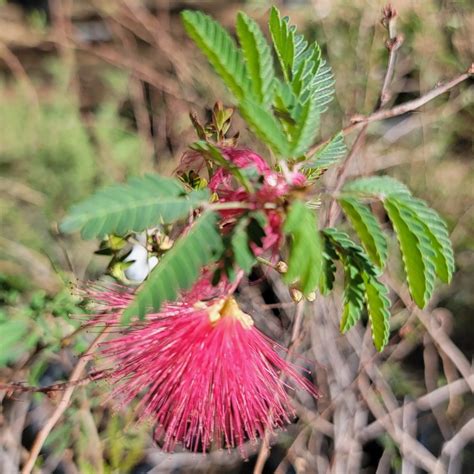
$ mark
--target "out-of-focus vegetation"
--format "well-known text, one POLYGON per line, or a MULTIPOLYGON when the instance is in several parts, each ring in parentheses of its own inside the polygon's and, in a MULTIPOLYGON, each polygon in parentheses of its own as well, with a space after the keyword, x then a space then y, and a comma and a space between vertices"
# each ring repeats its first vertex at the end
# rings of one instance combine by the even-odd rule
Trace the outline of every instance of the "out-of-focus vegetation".
MULTIPOLYGON (((71 296, 70 283, 96 278, 104 272, 108 259, 93 254, 96 244, 59 236, 56 226, 68 207, 100 185, 153 169, 170 173, 194 136, 187 114, 191 109, 202 115, 218 99, 230 103, 221 84, 185 37, 177 15, 183 6, 199 7, 230 26, 238 8, 264 22, 270 3, 264 0, 241 2, 143 2, 86 0, 71 2, 26 2, 30 7, 23 9, 17 3, 0 2, 0 301, 0 381, 26 381, 32 385, 47 385, 66 378, 76 358, 87 346, 87 331, 70 338, 87 316, 79 297, 71 296)), ((473 352, 474 254, 474 167, 472 143, 473 116, 472 85, 464 84, 412 114, 370 125, 365 146, 349 170, 355 175, 385 171, 402 179, 448 221, 456 254, 457 271, 451 286, 439 289, 436 305, 453 340, 470 361, 473 352)), ((383 2, 362 0, 283 1, 279 7, 321 44, 336 76, 336 99, 322 126, 322 138, 327 138, 356 114, 369 114, 376 105, 387 61, 384 30, 379 23, 383 2)), ((104 385, 81 387, 62 422, 53 431, 40 462, 43 472, 144 472, 156 462, 167 462, 151 454, 149 426, 134 426, 133 411, 110 416, 110 404, 104 401, 104 385)), ((474 14, 468 1, 400 1, 395 3, 399 14, 398 27, 404 37, 394 76, 391 105, 420 96, 439 82, 465 71, 472 61, 474 14)), ((405 358, 384 364, 384 374, 398 397, 423 393, 423 328, 404 324, 406 315, 394 313, 394 325, 400 319, 401 339, 414 341, 405 358)), ((21 395, 24 404, 14 415, 25 423, 12 432, 24 445, 0 450, 0 466, 15 466, 11 456, 23 458, 35 434, 55 405, 45 394, 21 395)), ((452 427, 473 415, 473 405, 457 399, 449 405, 448 417, 452 427)), ((393 465, 397 467, 399 453, 389 438, 381 438, 378 445, 393 453, 393 465)), ((378 450, 368 456, 367 472, 375 472, 378 450)), ((6 402, 4 419, 0 423, 0 435, 9 421, 11 402, 6 402)), ((243 128, 240 142, 259 148, 243 128)), ((196 472, 222 472, 219 467, 206 466, 196 472)), ((473 462, 472 453, 465 456, 464 467, 473 462)), ((437 383, 445 380, 446 374, 439 370, 437 383)), ((427 433, 434 421, 429 419, 422 433, 427 433)), ((248 470, 243 463, 236 472, 248 470)), ((349 146, 354 135, 346 137, 349 146)))

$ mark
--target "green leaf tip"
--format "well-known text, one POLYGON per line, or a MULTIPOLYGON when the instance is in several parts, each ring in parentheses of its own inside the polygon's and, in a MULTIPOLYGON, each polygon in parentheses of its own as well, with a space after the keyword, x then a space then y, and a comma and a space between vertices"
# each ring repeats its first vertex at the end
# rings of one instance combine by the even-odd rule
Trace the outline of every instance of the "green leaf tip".
POLYGON ((347 154, 347 147, 344 140, 344 136, 342 132, 338 132, 326 145, 314 153, 303 166, 303 168, 311 171, 311 177, 314 178, 319 176, 331 166, 337 164, 347 154))
POLYGON ((237 47, 234 41, 228 32, 217 22, 209 16, 199 11, 184 10, 181 15, 184 26, 188 34, 205 55, 217 73, 220 75, 224 82, 237 99, 242 99, 250 92, 250 81, 241 51, 237 47))
POLYGON ((384 267, 387 257, 388 252, 386 239, 378 222, 369 207, 352 198, 339 199, 340 205, 351 222, 362 244, 372 261, 380 268, 384 267))
POLYGON ((236 29, 239 40, 251 82, 251 87, 252 93, 255 97, 257 102, 261 104, 265 107, 269 107, 273 99, 275 82, 274 77, 275 75, 271 50, 264 36, 257 23, 243 12, 239 12, 237 16, 236 29))

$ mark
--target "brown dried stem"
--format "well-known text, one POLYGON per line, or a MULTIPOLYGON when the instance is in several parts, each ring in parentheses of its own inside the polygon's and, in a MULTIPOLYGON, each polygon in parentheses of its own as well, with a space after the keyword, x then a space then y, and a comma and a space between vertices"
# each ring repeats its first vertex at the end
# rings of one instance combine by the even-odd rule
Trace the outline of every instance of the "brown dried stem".
MULTIPOLYGON (((296 348, 301 340, 301 326, 304 314, 304 300, 297 304, 292 328, 292 332, 290 342, 287 349, 286 360, 290 360, 296 348)), ((271 432, 270 430, 266 430, 262 441, 253 472, 255 474, 261 474, 262 472, 270 451, 270 442, 271 432)))
MULTIPOLYGON (((347 135, 362 125, 395 117, 417 110, 429 102, 454 88, 474 75, 474 62, 468 70, 450 80, 435 87, 425 94, 418 98, 404 103, 389 109, 378 110, 368 116, 360 115, 355 115, 350 118, 350 124, 342 129, 342 134, 347 135)), ((311 148, 308 152, 308 157, 330 142, 330 137, 311 148)))
POLYGON ((70 376, 68 384, 57 406, 52 414, 37 435, 35 439, 27 460, 21 472, 23 474, 30 474, 34 467, 36 461, 49 434, 68 407, 74 391, 76 387, 76 382, 80 380, 83 372, 87 364, 93 356, 94 351, 108 333, 110 327, 105 327, 92 342, 86 351, 79 359, 70 376))
MULTIPOLYGON (((396 22, 397 14, 395 9, 390 4, 384 8, 383 13, 382 23, 386 28, 388 32, 388 38, 386 44, 389 54, 389 59, 382 86, 379 101, 375 109, 379 111, 384 108, 390 98, 389 87, 394 74, 395 64, 396 64, 397 52, 403 41, 402 37, 396 35, 396 22)), ((349 154, 343 164, 339 169, 333 191, 334 195, 341 189, 346 179, 349 166, 352 162, 364 143, 368 126, 368 122, 363 125, 359 132, 349 154)), ((333 200, 328 213, 328 225, 333 226, 340 212, 337 201, 333 200)))

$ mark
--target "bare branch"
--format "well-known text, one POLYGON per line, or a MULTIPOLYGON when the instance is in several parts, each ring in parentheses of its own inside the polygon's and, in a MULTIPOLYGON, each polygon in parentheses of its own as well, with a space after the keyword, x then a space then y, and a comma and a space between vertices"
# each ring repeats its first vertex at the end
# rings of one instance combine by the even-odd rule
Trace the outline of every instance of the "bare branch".
POLYGON ((474 393, 474 381, 470 381, 474 372, 470 364, 462 352, 452 341, 441 327, 435 328, 435 322, 426 311, 420 309, 412 302, 406 288, 399 285, 389 278, 383 278, 400 298, 407 309, 413 312, 423 324, 434 341, 452 361, 461 375, 467 380, 471 390, 474 393))
POLYGON ((458 459, 460 453, 469 442, 474 439, 474 419, 470 419, 452 438, 443 445, 442 452, 435 471, 436 474, 441 473, 444 465, 448 463, 448 473, 460 472, 460 463, 458 459), (454 468, 453 464, 456 464, 457 468, 454 468))
POLYGON ((474 74, 474 63, 466 72, 456 77, 444 84, 441 84, 419 98, 399 105, 387 110, 380 110, 367 117, 359 116, 354 116, 351 120, 353 124, 365 123, 365 124, 390 118, 404 114, 418 109, 435 98, 447 92, 466 80, 474 74))
POLYGON ((27 460, 21 472, 23 474, 31 474, 39 454, 49 434, 61 417, 69 405, 71 398, 76 387, 75 382, 79 380, 87 364, 93 356, 94 351, 108 333, 110 327, 105 327, 92 342, 84 354, 80 357, 69 378, 69 385, 64 392, 56 408, 51 416, 44 425, 38 434, 35 439, 27 460))
MULTIPOLYGON (((389 86, 393 77, 397 56, 397 52, 402 43, 402 38, 396 35, 396 24, 397 12, 389 3, 383 10, 382 24, 386 27, 388 34, 386 45, 389 52, 389 59, 378 103, 374 109, 378 110, 382 109, 387 103, 390 97, 389 90, 389 86)), ((339 169, 333 191, 334 195, 341 189, 346 179, 349 166, 352 162, 365 141, 366 133, 368 126, 368 122, 360 130, 349 154, 339 169)), ((336 200, 333 200, 330 207, 328 217, 328 225, 333 227, 340 211, 336 200)))
POLYGON ((399 407, 393 412, 387 414, 373 422, 362 430, 359 435, 362 441, 365 442, 378 436, 384 431, 382 423, 383 421, 388 420, 395 415, 401 414, 409 405, 413 405, 420 411, 428 410, 448 400, 450 396, 459 395, 469 391, 469 386, 467 382, 474 383, 474 374, 468 379, 470 380, 459 379, 452 383, 439 388, 427 394, 422 396, 416 400, 407 404, 403 407, 399 407))
POLYGON ((383 427, 390 435, 398 445, 403 455, 409 458, 419 466, 430 472, 434 471, 436 464, 436 458, 420 443, 413 438, 408 433, 404 433, 397 425, 392 423, 389 415, 384 415, 383 410, 378 399, 377 393, 372 389, 366 376, 363 375, 359 378, 360 392, 372 412, 381 423, 383 427))
MULTIPOLYGON (((418 109, 432 100, 449 91, 471 77, 474 73, 474 65, 473 63, 467 71, 449 81, 434 88, 419 98, 404 103, 389 109, 379 110, 368 116, 358 115, 353 116, 350 120, 350 124, 342 129, 343 134, 347 135, 356 129, 361 125, 392 118, 418 109)), ((326 145, 332 139, 329 138, 311 148, 308 152, 308 156, 312 155, 318 150, 326 145)))
MULTIPOLYGON (((291 339, 288 347, 288 351, 285 358, 286 360, 290 360, 301 338, 301 326, 304 314, 304 300, 297 304, 293 324, 291 339)), ((256 474, 261 474, 262 472, 270 451, 270 442, 271 432, 266 429, 257 458, 253 473, 256 474)), ((272 416, 271 412, 268 416, 272 416)))

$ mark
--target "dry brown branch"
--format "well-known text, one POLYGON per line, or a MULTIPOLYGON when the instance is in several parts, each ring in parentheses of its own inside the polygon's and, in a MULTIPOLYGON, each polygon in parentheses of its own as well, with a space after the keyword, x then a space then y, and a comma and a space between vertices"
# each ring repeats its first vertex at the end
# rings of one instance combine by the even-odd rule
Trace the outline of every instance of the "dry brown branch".
POLYGON ((441 474, 445 465, 448 465, 448 473, 453 473, 460 472, 461 466, 459 458, 460 453, 468 443, 474 439, 474 419, 471 419, 448 441, 443 446, 442 451, 435 470, 435 474, 441 474))
POLYGON ((24 86, 33 107, 33 112, 37 112, 39 107, 39 102, 37 92, 28 75, 19 59, 6 44, 0 42, 0 57, 11 71, 16 78, 19 84, 24 86))
MULTIPOLYGON (((410 437, 416 439, 417 425, 416 416, 417 418, 417 413, 415 407, 409 404, 406 399, 402 408, 403 412, 402 429, 402 441, 405 433, 410 437)), ((407 458, 402 458, 402 474, 416 474, 416 469, 412 462, 407 458)))
POLYGON ((400 427, 392 423, 390 415, 386 416, 383 409, 380 405, 377 394, 370 385, 367 377, 361 376, 359 379, 360 393, 374 415, 381 423, 383 427, 397 443, 402 453, 418 465, 429 472, 433 472, 436 466, 436 458, 420 443, 413 438, 407 433, 402 431, 400 427))
MULTIPOLYGON (((443 84, 437 86, 419 98, 411 101, 406 102, 390 109, 379 110, 368 116, 358 115, 351 117, 350 124, 342 129, 343 134, 347 135, 356 129, 361 125, 396 117, 418 109, 432 100, 449 91, 474 75, 474 63, 467 71, 457 76, 451 80, 443 84)), ((332 139, 329 138, 311 148, 308 153, 308 156, 312 155, 318 150, 327 144, 332 139)))
POLYGON ((388 420, 395 415, 402 414, 404 408, 406 409, 408 405, 414 405, 419 411, 430 410, 434 407, 446 402, 450 396, 459 395, 470 391, 468 382, 472 384, 474 381, 474 374, 468 380, 460 379, 447 385, 441 387, 429 393, 424 395, 413 401, 406 404, 405 407, 400 407, 395 410, 395 413, 389 413, 384 415, 360 431, 359 436, 363 442, 365 442, 378 436, 383 432, 383 427, 382 423, 388 420))
MULTIPOLYGON (((3 408, 1 412, 0 431, 0 472, 5 473, 16 473, 20 464, 22 449, 21 441, 26 417, 28 412, 29 402, 29 394, 22 394, 17 398, 18 403, 12 404, 11 408, 6 410, 3 408)), ((0 402, 2 398, 2 394, 0 392, 0 402)))
MULTIPOLYGON (((143 85, 138 76, 131 74, 129 81, 129 85, 130 97, 136 121, 138 133, 142 140, 147 156, 152 156, 154 148, 151 130, 150 116, 147 109, 146 100, 143 89, 143 85)), ((127 58, 133 58, 138 56, 138 50, 135 37, 120 27, 117 28, 117 35, 122 42, 124 51, 127 58)))
POLYGON ((108 333, 109 328, 105 327, 92 342, 84 354, 80 357, 69 378, 69 384, 63 393, 59 403, 50 417, 37 435, 35 439, 27 460, 21 472, 23 474, 30 474, 34 467, 36 461, 49 434, 68 407, 73 394, 76 387, 75 382, 79 380, 87 364, 93 356, 95 350, 108 333))
MULTIPOLYGON (((430 392, 436 389, 439 376, 439 358, 437 349, 432 340, 429 334, 425 334, 423 343, 424 343, 423 359, 424 365, 425 385, 428 392, 430 392)), ((441 432, 445 440, 451 436, 451 430, 447 419, 446 418, 444 410, 439 407, 433 407, 432 410, 441 432)), ((456 372, 456 379, 457 377, 457 370, 456 372)))
POLYGON ((366 117, 362 116, 356 116, 352 117, 351 121, 353 124, 357 124, 361 123, 366 124, 395 117, 418 109, 432 100, 449 91, 470 77, 474 74, 474 64, 472 64, 468 70, 464 73, 443 84, 441 84, 419 98, 399 105, 387 110, 380 110, 366 117))
POLYGON ((429 313, 417 307, 411 300, 407 288, 396 283, 391 278, 385 277, 385 280, 388 284, 396 293, 400 298, 406 307, 408 309, 415 314, 425 327, 432 338, 435 342, 450 359, 454 364, 460 373, 469 384, 471 391, 474 392, 474 382, 470 381, 474 371, 466 358, 462 352, 451 340, 440 326, 436 327, 436 322, 429 313))
POLYGON ((82 50, 95 56, 113 65, 117 66, 126 70, 133 71, 135 75, 155 88, 181 100, 188 100, 193 103, 193 98, 185 99, 190 94, 185 94, 185 91, 180 90, 177 86, 175 81, 171 77, 167 77, 161 73, 144 63, 124 56, 114 49, 106 46, 90 47, 84 45, 76 42, 75 46, 78 50, 82 50))
POLYGON ((57 292, 61 287, 60 279, 52 267, 51 261, 42 254, 22 244, 18 241, 14 241, 0 236, 0 249, 17 261, 23 265, 37 285, 52 294, 57 292))
POLYGON ((51 394, 54 392, 63 391, 72 386, 77 387, 86 385, 94 380, 94 374, 90 374, 87 376, 79 379, 72 382, 70 380, 66 382, 60 382, 46 386, 42 387, 38 387, 25 384, 18 382, 14 382, 4 383, 0 382, 0 391, 5 391, 8 396, 10 396, 15 393, 20 393, 24 392, 37 393, 51 394))
POLYGON ((45 195, 42 193, 19 181, 12 179, 0 177, 0 193, 4 193, 15 199, 20 200, 38 207, 44 205, 45 201, 45 195))
MULTIPOLYGON (((397 52, 402 43, 402 37, 396 34, 396 26, 397 12, 389 3, 383 10, 382 24, 386 27, 388 34, 388 38, 386 44, 389 54, 388 63, 380 93, 379 102, 376 106, 376 110, 382 110, 388 102, 390 96, 389 89, 390 83, 393 77, 397 56, 397 52)), ((336 195, 341 188, 347 177, 347 173, 351 164, 364 144, 368 127, 368 122, 360 130, 348 155, 339 169, 336 177, 336 181, 332 191, 336 195)), ((336 200, 333 200, 328 212, 328 225, 333 226, 339 214, 339 208, 336 200)))
MULTIPOLYGON (((304 315, 304 300, 296 304, 296 310, 294 318, 290 342, 287 349, 286 360, 291 360, 292 356, 298 345, 301 339, 301 326, 304 315)), ((264 466, 269 454, 271 431, 266 430, 257 458, 253 473, 256 474, 262 474, 264 466)))

